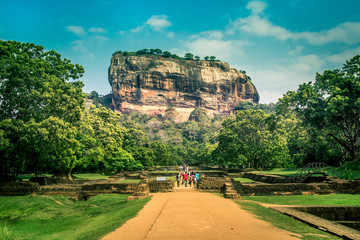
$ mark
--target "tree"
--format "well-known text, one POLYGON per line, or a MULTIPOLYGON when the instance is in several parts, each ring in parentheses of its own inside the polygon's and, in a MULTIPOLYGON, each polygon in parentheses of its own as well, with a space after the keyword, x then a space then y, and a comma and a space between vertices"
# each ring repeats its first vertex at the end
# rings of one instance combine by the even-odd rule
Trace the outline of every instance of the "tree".
POLYGON ((190 121, 194 121, 199 122, 209 118, 207 114, 205 109, 201 108, 195 108, 190 114, 189 119, 190 121))
POLYGON ((216 57, 214 56, 210 56, 210 60, 213 61, 217 60, 216 59, 216 57))
POLYGON ((194 55, 190 53, 185 53, 185 55, 184 56, 186 60, 193 60, 194 55))
POLYGON ((162 142, 160 141, 155 141, 151 143, 151 147, 154 153, 154 163, 155 167, 160 166, 169 166, 172 161, 172 155, 168 146, 162 142))
POLYGON ((166 58, 170 58, 172 54, 168 51, 164 51, 162 54, 162 56, 166 58))
POLYGON ((38 122, 46 119, 50 116, 61 118, 68 122, 74 123, 80 119, 81 114, 84 104, 84 95, 82 92, 83 83, 79 81, 72 81, 82 76, 84 72, 83 66, 73 65, 69 59, 61 59, 61 55, 52 50, 47 52, 43 51, 44 48, 31 43, 24 43, 12 41, 0 41, 0 119, 20 119, 27 121, 34 119, 38 122))
POLYGON ((90 99, 94 99, 99 97, 99 95, 97 91, 93 90, 93 92, 92 90, 88 97, 90 99))
POLYGON ((286 139, 275 129, 276 120, 274 115, 269 115, 261 110, 245 110, 236 112, 236 119, 226 119, 223 123, 223 128, 218 136, 219 144, 213 155, 218 158, 222 165, 240 165, 247 164, 256 168, 268 166, 280 166, 289 159, 286 139))
POLYGON ((234 110, 246 110, 255 109, 255 107, 253 103, 249 101, 241 101, 235 108, 234 110))
POLYGON ((196 59, 194 60, 198 60, 196 61, 200 60, 200 57, 198 56, 193 57, 196 59))
POLYGON ((342 69, 327 70, 322 74, 317 73, 314 84, 312 82, 301 84, 296 92, 290 91, 278 102, 279 112, 289 111, 293 111, 307 126, 308 131, 314 131, 322 132, 329 141, 335 141, 346 153, 345 160, 355 161, 359 160, 360 140, 360 60, 360 55, 357 55, 345 63, 342 69))
POLYGON ((70 176, 72 170, 76 165, 78 161, 77 154, 79 150, 79 143, 76 137, 77 133, 77 129, 66 122, 56 117, 49 117, 49 118, 38 123, 31 120, 28 124, 26 131, 28 140, 30 145, 33 149, 37 156, 37 159, 32 159, 30 163, 37 171, 54 173, 55 174, 66 174, 70 176))
POLYGON ((209 60, 209 56, 205 56, 204 59, 204 60, 208 61, 209 60))

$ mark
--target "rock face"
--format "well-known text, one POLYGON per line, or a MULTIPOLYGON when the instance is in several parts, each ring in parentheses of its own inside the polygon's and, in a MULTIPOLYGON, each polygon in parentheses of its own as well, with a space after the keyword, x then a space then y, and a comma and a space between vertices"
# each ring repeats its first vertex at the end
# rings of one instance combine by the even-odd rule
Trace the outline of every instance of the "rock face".
POLYGON ((120 53, 115 53, 112 57, 109 72, 109 81, 112 88, 113 96, 113 103, 116 110, 126 113, 133 111, 137 111, 150 114, 163 114, 169 106, 174 107, 179 114, 180 120, 187 120, 190 113, 194 108, 199 107, 207 109, 209 114, 229 114, 239 102, 245 100, 258 103, 259 99, 259 95, 254 85, 249 81, 247 76, 223 62, 213 61, 190 60, 169 58, 154 55, 144 56, 125 56, 120 53))

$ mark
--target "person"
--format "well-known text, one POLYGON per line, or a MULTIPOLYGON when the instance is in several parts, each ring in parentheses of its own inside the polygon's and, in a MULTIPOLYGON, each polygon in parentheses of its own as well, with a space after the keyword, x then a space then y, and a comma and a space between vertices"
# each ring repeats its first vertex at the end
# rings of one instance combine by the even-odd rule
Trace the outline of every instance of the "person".
POLYGON ((188 176, 189 181, 188 179, 189 187, 191 187, 193 177, 191 173, 189 171, 188 176))
POLYGON ((198 187, 199 175, 199 174, 197 171, 195 175, 196 177, 196 187, 198 187))
POLYGON ((179 172, 176 177, 177 185, 179 187, 182 175, 181 176, 181 172, 179 172))
POLYGON ((188 174, 185 172, 183 176, 183 182, 185 183, 185 187, 187 187, 188 174))

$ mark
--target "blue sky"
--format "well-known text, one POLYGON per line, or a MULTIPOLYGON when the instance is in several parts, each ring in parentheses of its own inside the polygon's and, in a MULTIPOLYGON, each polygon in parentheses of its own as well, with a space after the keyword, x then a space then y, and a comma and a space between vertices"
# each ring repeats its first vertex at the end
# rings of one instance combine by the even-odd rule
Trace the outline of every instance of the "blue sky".
POLYGON ((297 0, 231 1, 189 0, 175 1, 163 0, 151 1, 139 0, 127 1, 103 0, 73 1, 63 0, 0 0, 0 39, 34 43, 44 46, 46 50, 54 50, 73 62, 85 66, 85 75, 81 80, 85 83, 84 92, 95 90, 104 95, 111 91, 107 76, 111 55, 116 51, 134 51, 146 48, 159 48, 183 56, 187 51, 201 57, 213 55, 218 59, 229 63, 231 67, 247 72, 260 93, 260 102, 265 103, 274 102, 289 90, 296 90, 299 84, 314 80, 316 72, 322 72, 327 69, 341 68, 345 61, 360 53, 360 0, 297 0))

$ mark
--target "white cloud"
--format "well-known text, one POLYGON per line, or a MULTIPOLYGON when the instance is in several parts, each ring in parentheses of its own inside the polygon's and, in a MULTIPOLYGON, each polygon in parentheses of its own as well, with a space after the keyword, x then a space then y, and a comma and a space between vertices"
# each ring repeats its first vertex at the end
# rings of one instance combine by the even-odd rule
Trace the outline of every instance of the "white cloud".
POLYGON ((167 20, 168 17, 165 15, 154 15, 154 16, 147 20, 146 24, 153 28, 156 31, 160 31, 167 27, 168 27, 172 25, 170 21, 167 20))
POLYGON ((138 26, 138 27, 134 29, 130 29, 130 31, 136 33, 141 32, 144 27, 144 25, 140 26, 138 26))
POLYGON ((198 38, 185 43, 187 51, 199 56, 216 56, 216 58, 220 60, 229 61, 232 55, 238 57, 238 56, 243 55, 242 47, 248 43, 238 40, 226 40, 212 39, 202 38, 198 38))
POLYGON ((94 28, 90 28, 89 31, 89 32, 94 33, 98 33, 99 34, 108 32, 107 31, 107 30, 103 28, 98 28, 92 27, 94 28))
POLYGON ((360 54, 360 45, 359 47, 345 51, 341 53, 328 56, 326 59, 327 60, 332 63, 341 64, 343 64, 348 60, 355 56, 360 54))
POLYGON ((360 22, 348 22, 342 23, 330 29, 317 32, 292 32, 283 27, 275 25, 265 18, 258 15, 268 6, 265 3, 257 1, 253 1, 248 4, 247 7, 251 11, 251 15, 246 18, 241 18, 237 19, 229 25, 227 33, 232 34, 237 31, 253 34, 259 36, 266 36, 273 37, 282 41, 291 39, 292 40, 305 40, 309 43, 315 45, 320 45, 335 42, 350 44, 355 44, 360 42, 360 22))
POLYGON ((174 38, 175 37, 175 33, 173 32, 168 32, 167 35, 169 38, 174 38))
POLYGON ((292 56, 300 54, 304 48, 303 46, 296 46, 295 49, 290 50, 288 53, 288 55, 292 56))
POLYGON ((153 16, 140 26, 134 29, 130 29, 131 32, 138 33, 142 31, 144 29, 148 27, 154 30, 155 31, 162 31, 166 28, 172 26, 171 22, 168 20, 168 16, 164 15, 153 15, 153 16))
POLYGON ((109 39, 107 37, 99 35, 95 35, 97 36, 93 36, 93 39, 99 43, 103 43, 107 41, 109 39))
POLYGON ((219 40, 223 38, 224 34, 223 35, 222 31, 216 30, 209 30, 211 31, 207 31, 200 33, 200 35, 206 38, 213 39, 217 39, 219 40))
POLYGON ((286 67, 286 68, 295 72, 306 73, 313 73, 313 74, 323 68, 324 64, 325 64, 325 60, 324 60, 319 57, 315 55, 307 55, 305 56, 301 56, 292 60, 292 64, 286 67))
POLYGON ((247 9, 251 10, 252 14, 257 14, 262 13, 265 8, 266 10, 267 5, 266 3, 259 1, 251 1, 253 2, 249 2, 246 7, 247 9))
POLYGON ((87 34, 84 29, 83 27, 79 26, 75 26, 71 25, 73 26, 67 26, 65 27, 67 31, 71 32, 77 35, 78 36, 83 36, 87 34))

